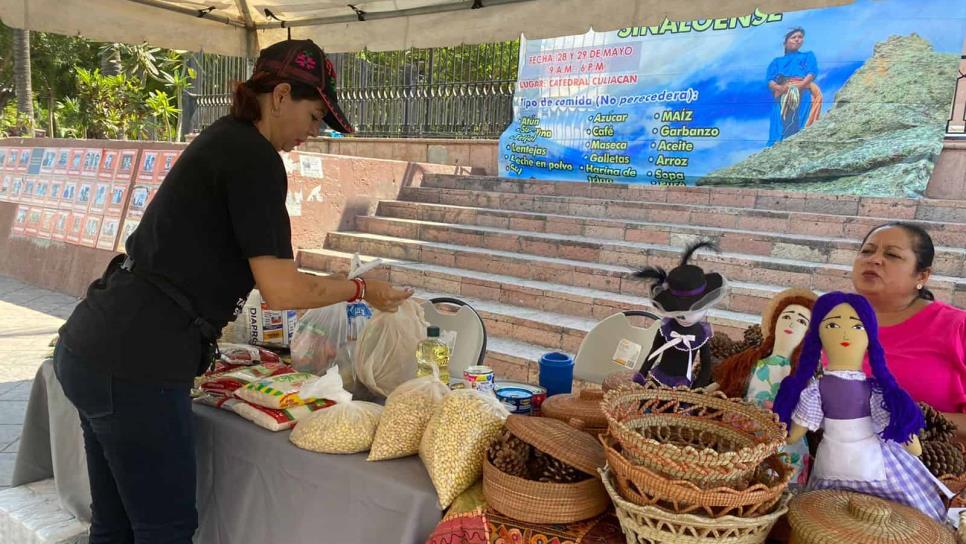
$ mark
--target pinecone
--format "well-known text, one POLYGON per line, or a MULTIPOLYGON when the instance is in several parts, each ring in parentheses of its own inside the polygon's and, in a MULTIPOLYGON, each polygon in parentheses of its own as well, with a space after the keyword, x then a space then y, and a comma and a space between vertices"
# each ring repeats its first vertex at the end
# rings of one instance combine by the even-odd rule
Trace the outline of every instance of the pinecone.
POLYGON ((585 479, 589 476, 584 474, 573 467, 557 459, 534 449, 534 459, 540 459, 533 465, 540 468, 539 472, 535 474, 531 472, 531 476, 536 476, 534 479, 541 482, 556 483, 574 483, 585 479))
POLYGON ((939 477, 948 474, 960 475, 966 470, 966 460, 964 460, 962 452, 952 443, 939 441, 922 442, 922 453, 921 460, 935 477, 939 477))
POLYGON ((729 337, 722 333, 715 333, 709 342, 709 347, 712 358, 716 362, 721 361, 727 358, 731 355, 738 352, 734 348, 736 343, 729 337))
POLYGON ((921 441, 925 442, 936 441, 950 442, 956 434, 956 425, 944 417, 941 413, 925 402, 919 402, 918 404, 924 416, 925 422, 925 426, 920 436, 921 441))
POLYGON ((509 430, 505 430, 498 438, 492 442, 487 452, 489 460, 498 469, 504 473, 523 478, 528 478, 528 460, 531 455, 531 446, 516 437, 509 430))
POLYGON ((761 326, 756 324, 748 327, 743 334, 744 340, 744 344, 741 350, 739 351, 760 345, 764 341, 761 326))

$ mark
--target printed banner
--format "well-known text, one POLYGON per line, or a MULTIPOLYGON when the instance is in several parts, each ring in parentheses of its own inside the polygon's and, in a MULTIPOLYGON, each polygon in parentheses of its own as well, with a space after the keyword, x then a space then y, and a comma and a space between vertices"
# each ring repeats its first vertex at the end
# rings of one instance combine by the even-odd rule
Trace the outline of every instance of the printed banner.
POLYGON ((654 185, 742 186, 877 196, 921 196, 942 146, 966 30, 966 3, 943 0, 859 0, 847 6, 783 13, 754 12, 736 18, 664 22, 660 25, 542 40, 521 40, 518 79, 514 101, 514 120, 500 138, 499 168, 501 176, 601 183, 640 183, 654 185))

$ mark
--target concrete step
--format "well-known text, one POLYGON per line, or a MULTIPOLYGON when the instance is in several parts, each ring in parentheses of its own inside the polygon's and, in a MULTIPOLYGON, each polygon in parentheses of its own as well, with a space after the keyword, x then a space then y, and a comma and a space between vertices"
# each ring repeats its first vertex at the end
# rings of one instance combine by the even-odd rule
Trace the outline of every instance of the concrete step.
MULTIPOLYGON (((565 284, 548 279, 515 277, 501 272, 501 266, 495 266, 491 271, 436 264, 383 256, 386 265, 367 276, 434 292, 446 293, 466 299, 497 302, 513 307, 537 310, 546 313, 580 317, 595 323, 617 312, 628 310, 654 310, 644 297, 588 287, 565 284)), ((306 269, 342 273, 348 272, 351 256, 349 252, 331 248, 325 249, 300 250, 298 257, 300 266, 306 269)), ((739 339, 746 327, 759 322, 758 314, 730 310, 723 304, 709 313, 709 320, 717 331, 739 339)), ((750 286, 738 284, 726 300, 734 305, 763 303, 782 287, 750 286)), ((570 325, 567 336, 577 336, 569 331, 577 331, 588 326, 586 320, 582 326, 570 325)), ((365 253, 364 262, 373 259, 376 255, 358 248, 353 250, 365 253)))
MULTIPOLYGON (((893 209, 887 206, 877 213, 885 217, 855 216, 807 211, 788 211, 743 207, 739 199, 728 205, 723 199, 711 204, 639 201, 619 199, 597 198, 423 187, 408 187, 401 190, 399 199, 403 201, 470 207, 616 220, 661 223, 795 235, 814 236, 860 240, 874 227, 890 220, 905 219, 909 214, 900 207, 893 209)), ((933 220, 907 219, 928 230, 937 245, 955 248, 966 247, 966 223, 943 219, 933 220)), ((578 185, 564 182, 560 185, 578 185)))
POLYGON ((421 183, 423 187, 441 189, 458 189, 526 195, 539 195, 619 200, 626 202, 651 202, 713 206, 739 207, 760 210, 805 212, 860 217, 966 223, 966 200, 948 200, 869 197, 745 188, 699 187, 660 187, 641 184, 591 184, 580 182, 569 182, 509 179, 490 176, 430 175, 424 177, 421 183))
MULTIPOLYGON (((429 241, 464 244, 501 250, 528 252, 550 257, 564 257, 595 262, 613 254, 631 251, 647 252, 652 244, 682 248, 696 239, 710 239, 718 243, 722 251, 776 258, 851 266, 861 242, 839 239, 780 235, 728 229, 699 228, 664 224, 627 223, 608 221, 609 225, 600 225, 605 221, 589 219, 591 226, 584 223, 588 219, 578 218, 567 224, 580 228, 580 232, 558 233, 539 231, 540 226, 546 227, 547 220, 511 216, 514 212, 493 212, 504 213, 507 226, 479 225, 470 222, 472 217, 459 218, 448 222, 379 216, 357 217, 357 228, 364 232, 429 241), (529 219, 537 229, 527 228, 529 219)), ((933 268, 936 274, 961 277, 966 269, 966 249, 938 248, 933 268)), ((380 211, 402 210, 408 212, 435 205, 415 205, 411 203, 380 203, 380 211), (410 208, 392 207, 401 204, 410 208)), ((487 211, 482 211, 482 222, 497 222, 487 211)), ((441 219, 446 219, 444 210, 430 210, 441 219)))
MULTIPOLYGON (((366 254, 511 276, 519 278, 577 286, 642 297, 647 295, 647 283, 628 276, 631 270, 646 265, 660 266, 669 269, 676 265, 680 258, 680 248, 653 244, 638 244, 622 252, 610 251, 601 254, 600 260, 609 264, 535 255, 441 242, 426 241, 357 232, 348 233, 334 232, 327 235, 326 247, 339 251, 359 251, 366 254)), ((707 270, 721 273, 730 281, 756 285, 805 287, 818 291, 851 290, 850 267, 836 264, 819 264, 796 260, 731 253, 698 252, 691 261, 707 270)), ((930 287, 939 299, 961 305, 965 301, 956 299, 966 297, 966 279, 937 276, 930 278, 930 287)), ((763 308, 764 299, 769 296, 762 292, 757 301, 763 304, 741 310, 758 314, 763 308)), ((541 251, 553 252, 554 242, 540 241, 541 251)), ((537 251, 534 244, 524 247, 524 251, 537 251)), ((732 310, 740 309, 729 305, 720 307, 732 310)), ((468 239, 460 239, 458 244, 468 243, 468 239)))

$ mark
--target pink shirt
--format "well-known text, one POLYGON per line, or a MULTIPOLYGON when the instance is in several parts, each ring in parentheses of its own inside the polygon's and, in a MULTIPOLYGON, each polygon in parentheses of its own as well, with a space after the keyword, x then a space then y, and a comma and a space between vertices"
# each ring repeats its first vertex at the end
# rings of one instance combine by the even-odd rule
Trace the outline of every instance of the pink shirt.
MULTIPOLYGON (((943 412, 966 413, 966 311, 935 300, 903 323, 879 328, 880 341, 885 351, 888 366, 900 386, 908 392, 915 401, 923 401, 943 412)), ((867 375, 872 375, 867 359, 863 367, 867 375)))

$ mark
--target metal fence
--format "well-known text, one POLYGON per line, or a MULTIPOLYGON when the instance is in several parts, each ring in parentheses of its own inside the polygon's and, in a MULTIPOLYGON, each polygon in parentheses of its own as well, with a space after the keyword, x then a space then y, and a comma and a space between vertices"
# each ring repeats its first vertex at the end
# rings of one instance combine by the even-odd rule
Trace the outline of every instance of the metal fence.
MULTIPOLYGON (((337 83, 341 106, 356 129, 356 136, 384 137, 497 138, 512 120, 512 100, 517 71, 519 42, 511 42, 377 53, 371 52, 330 54, 337 73, 337 83)), ((192 130, 200 130, 227 112, 231 103, 231 82, 247 79, 252 66, 251 59, 197 55, 193 60, 199 79, 193 92, 192 130)))

